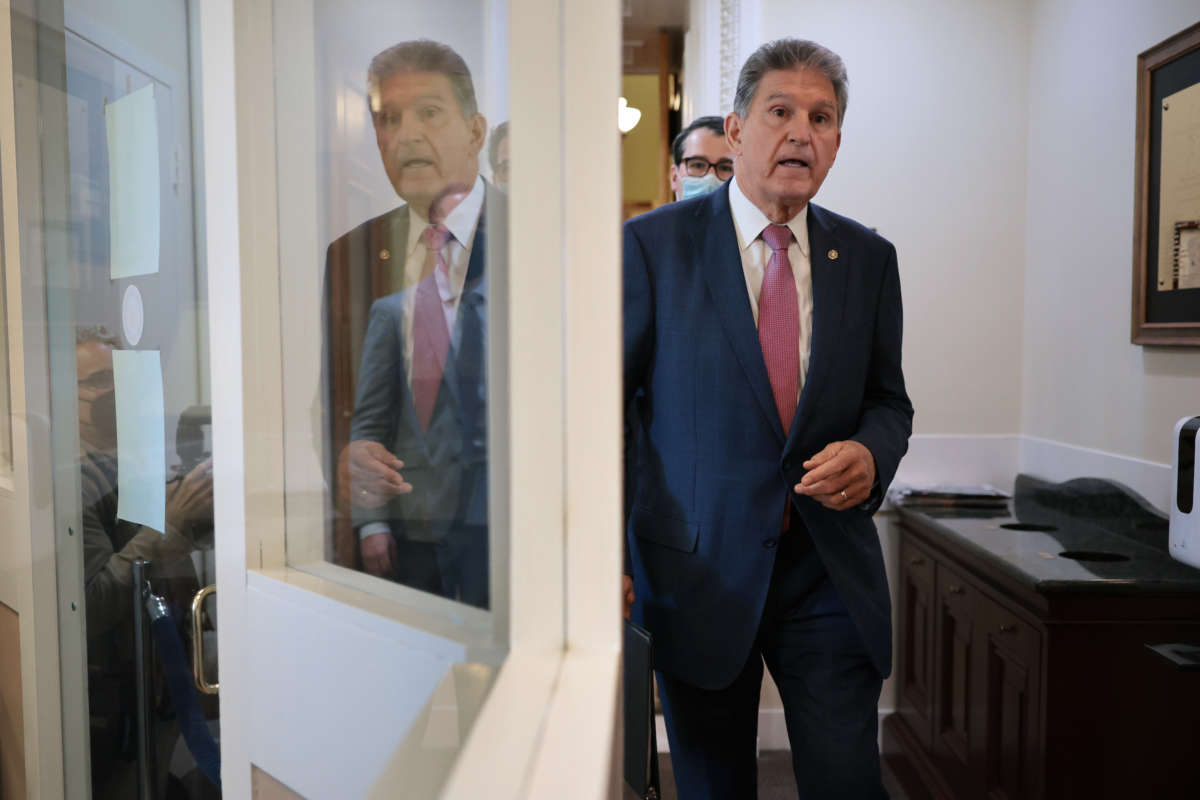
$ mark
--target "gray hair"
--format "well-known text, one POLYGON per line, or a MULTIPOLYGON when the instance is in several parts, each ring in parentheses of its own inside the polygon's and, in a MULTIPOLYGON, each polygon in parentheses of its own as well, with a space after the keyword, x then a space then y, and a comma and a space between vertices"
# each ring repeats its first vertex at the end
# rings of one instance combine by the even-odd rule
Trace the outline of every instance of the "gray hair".
POLYGON ((102 325, 87 325, 77 327, 75 333, 76 346, 78 347, 90 344, 99 344, 114 348, 120 347, 120 341, 102 325))
POLYGON ((683 161, 685 145, 688 136, 696 130, 705 129, 716 136, 724 138, 724 119, 719 116, 703 116, 695 119, 677 134, 672 143, 672 152, 674 164, 678 165, 683 161))
POLYGON ((372 113, 379 111, 379 94, 382 83, 399 72, 425 72, 442 74, 450 81, 463 116, 468 119, 478 113, 478 106, 470 72, 466 64, 459 54, 447 45, 427 39, 420 39, 398 43, 377 54, 370 63, 367 79, 368 96, 372 113))
POLYGON ((811 69, 823 74, 833 84, 837 105, 837 123, 840 130, 845 117, 848 100, 848 79, 844 62, 836 53, 812 41, 795 39, 779 39, 760 46, 746 61, 739 74, 734 101, 734 112, 745 119, 762 78, 767 72, 776 70, 811 69))

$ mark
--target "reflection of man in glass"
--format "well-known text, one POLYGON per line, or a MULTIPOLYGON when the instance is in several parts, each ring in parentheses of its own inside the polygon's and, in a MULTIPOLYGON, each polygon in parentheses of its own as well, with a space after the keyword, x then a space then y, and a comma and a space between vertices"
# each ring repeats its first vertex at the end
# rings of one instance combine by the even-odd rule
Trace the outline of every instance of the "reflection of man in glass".
MULTIPOLYGON (((478 111, 470 73, 461 58, 447 46, 425 40, 401 43, 376 56, 370 68, 369 88, 378 145, 390 181, 407 205, 356 229, 330 248, 351 251, 367 242, 367 254, 387 263, 387 276, 377 278, 361 359, 345 471, 355 531, 360 539, 363 566, 371 573, 480 606, 487 606, 487 475, 484 341, 486 317, 484 267, 489 216, 495 232, 499 199, 484 200, 489 190, 477 173, 487 125, 478 111), (378 291, 384 281, 390 291, 378 291)), ((338 370, 336 349, 330 369, 338 370)))
MULTIPOLYGON (((211 460, 206 460, 167 487, 165 533, 118 518, 116 409, 112 351, 117 342, 100 329, 88 328, 77 333, 76 356, 78 391, 84 571, 92 764, 94 797, 124 797, 134 790, 134 751, 136 712, 132 618, 132 564, 140 558, 154 563, 155 590, 169 595, 179 604, 185 604, 197 587, 194 570, 188 556, 193 550, 192 531, 194 525, 210 525, 212 516, 211 460)), ((178 731, 160 725, 160 745, 173 743, 178 731)))

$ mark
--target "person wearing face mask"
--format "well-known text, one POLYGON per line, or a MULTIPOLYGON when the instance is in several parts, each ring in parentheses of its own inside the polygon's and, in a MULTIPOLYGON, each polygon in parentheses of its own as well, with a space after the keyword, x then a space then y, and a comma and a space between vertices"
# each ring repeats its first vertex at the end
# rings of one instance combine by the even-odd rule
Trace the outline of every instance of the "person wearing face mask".
MULTIPOLYGON (((170 482, 166 489, 165 532, 118 518, 118 448, 112 349, 119 343, 102 328, 82 328, 76 335, 85 614, 86 618, 93 796, 99 798, 126 797, 134 788, 132 737, 136 730, 132 612, 132 566, 139 558, 151 562, 155 590, 180 607, 186 605, 198 587, 190 556, 195 547, 191 534, 197 526, 212 526, 212 467, 210 458, 170 482)), ((162 742, 172 743, 177 731, 165 728, 159 731, 162 742)))
POLYGON ((670 184, 676 201, 702 196, 716 189, 732 176, 734 169, 733 154, 725 138, 723 118, 716 116, 703 116, 694 120, 675 137, 672 144, 673 163, 670 168, 670 184))

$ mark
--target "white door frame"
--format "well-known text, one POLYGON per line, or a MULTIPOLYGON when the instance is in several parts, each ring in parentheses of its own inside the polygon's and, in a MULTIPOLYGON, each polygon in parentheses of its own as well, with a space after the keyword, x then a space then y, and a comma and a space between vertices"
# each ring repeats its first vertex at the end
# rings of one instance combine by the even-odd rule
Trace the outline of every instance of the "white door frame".
MULTIPOLYGON (((60 601, 56 577, 60 538, 55 523, 53 442, 50 423, 49 348, 46 275, 43 267, 47 243, 38 226, 27 223, 42 219, 42 159, 27 157, 40 151, 40 113, 42 88, 36 78, 18 74, 13 50, 12 3, 0 3, 0 62, 8 79, 0 82, 0 177, 2 181, 4 242, 13 469, 0 491, 0 517, 8 527, 0 536, 0 599, 19 613, 26 791, 31 798, 62 798, 66 770, 74 769, 64 759, 62 684, 60 674, 60 601), (22 142, 22 160, 17 159, 17 141, 22 142)), ((30 3, 17 4, 26 21, 36 18, 30 3)), ((23 44, 37 33, 31 28, 18 36, 23 44)))
MULTIPOLYGON (((619 711, 621 512, 619 161, 614 102, 619 93, 619 21, 617 3, 586 4, 560 0, 512 0, 509 46, 512 165, 508 297, 508 353, 492 353, 493 363, 506 364, 507 390, 492 403, 507 402, 507 447, 494 448, 496 471, 506 470, 511 485, 506 514, 511 532, 509 653, 443 794, 444 798, 608 797, 620 791, 619 758, 613 758, 619 711)), ((221 666, 223 785, 229 797, 250 797, 253 750, 248 585, 272 582, 332 598, 349 610, 404 622, 415 612, 288 566, 285 553, 283 414, 279 362, 281 328, 273 98, 270 3, 208 0, 200 8, 206 229, 211 317, 212 388, 221 666)))

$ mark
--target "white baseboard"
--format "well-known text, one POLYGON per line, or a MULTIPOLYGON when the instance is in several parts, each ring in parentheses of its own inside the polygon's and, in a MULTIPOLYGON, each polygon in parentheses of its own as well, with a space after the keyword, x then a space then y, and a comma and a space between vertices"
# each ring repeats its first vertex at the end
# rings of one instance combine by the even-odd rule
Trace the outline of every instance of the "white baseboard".
POLYGON ((1141 459, 1030 436, 1022 436, 1020 446, 1020 471, 1048 480, 1057 482, 1079 477, 1101 477, 1121 483, 1140 494, 1156 508, 1166 510, 1170 507, 1171 485, 1171 466, 1141 459))
POLYGON ((894 482, 915 485, 936 483, 989 484, 999 489, 1010 489, 1019 467, 1020 436, 1016 434, 969 435, 965 434, 919 434, 911 437, 908 452, 899 466, 894 482))
POLYGON ((784 712, 782 708, 760 708, 758 724, 758 751, 775 750, 786 750, 790 749, 784 712))
POLYGON ((918 434, 911 437, 909 450, 898 470, 895 482, 916 485, 934 483, 988 483, 1000 489, 1011 490, 1016 474, 1022 472, 1056 482, 1082 477, 1099 477, 1122 483, 1140 494, 1159 510, 1168 508, 1170 500, 1170 465, 1031 436, 1014 434, 918 434))
MULTIPOLYGON (((790 745, 787 732, 784 712, 782 708, 761 708, 759 712, 757 748, 759 752, 773 750, 790 750, 790 745)), ((656 717, 658 753, 670 753, 663 715, 659 714, 656 717)), ((880 707, 878 715, 881 747, 882 726, 883 720, 893 709, 880 707)))

